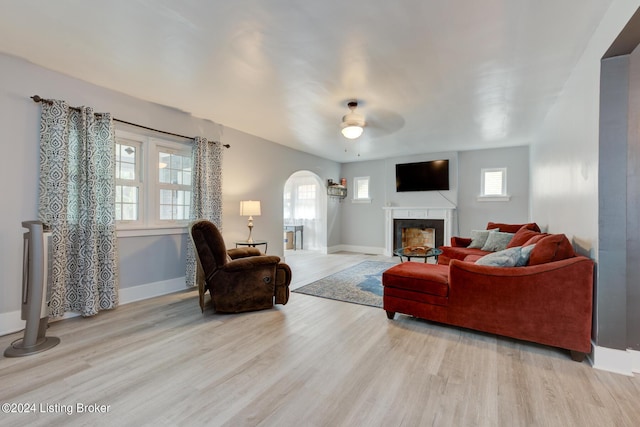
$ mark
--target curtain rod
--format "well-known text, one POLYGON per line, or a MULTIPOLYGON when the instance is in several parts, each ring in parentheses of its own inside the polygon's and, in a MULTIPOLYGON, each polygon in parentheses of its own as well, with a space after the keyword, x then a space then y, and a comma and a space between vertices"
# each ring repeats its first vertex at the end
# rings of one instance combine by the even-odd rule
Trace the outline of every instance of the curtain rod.
MULTIPOLYGON (((165 131, 156 129, 149 127, 133 123, 115 118, 113 120, 121 123, 133 126, 160 133, 187 139, 193 139, 193 137, 183 135, 165 131)), ((35 95, 30 98, 37 103, 43 102, 51 104, 53 100, 41 98, 39 95, 35 95)), ((222 147, 230 148, 230 144, 223 144, 222 147)), ((79 111, 80 109, 76 107, 68 107, 79 111)))

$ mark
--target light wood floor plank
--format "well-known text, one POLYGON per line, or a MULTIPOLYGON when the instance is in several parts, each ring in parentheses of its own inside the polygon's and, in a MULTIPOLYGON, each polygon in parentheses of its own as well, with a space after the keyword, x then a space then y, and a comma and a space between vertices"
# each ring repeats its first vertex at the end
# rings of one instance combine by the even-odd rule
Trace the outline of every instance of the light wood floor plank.
MULTIPOLYGON (((587 363, 573 363, 566 351, 398 315, 391 322, 381 309, 292 293, 289 304, 269 310, 235 315, 221 315, 198 309, 197 292, 187 291, 129 304, 91 318, 74 318, 52 323, 47 335, 60 337, 63 342, 53 349, 34 356, 0 359, 0 403, 28 403, 73 406, 74 413, 0 414, 0 426, 203 425, 224 426, 635 426, 640 421, 640 379, 591 369, 587 363), (77 403, 111 405, 107 414, 75 413, 77 403)), ((294 276, 292 287, 298 287, 365 260, 398 261, 384 257, 348 253, 321 255, 297 251, 285 254, 294 276)), ((22 334, 0 337, 1 350, 22 334)))

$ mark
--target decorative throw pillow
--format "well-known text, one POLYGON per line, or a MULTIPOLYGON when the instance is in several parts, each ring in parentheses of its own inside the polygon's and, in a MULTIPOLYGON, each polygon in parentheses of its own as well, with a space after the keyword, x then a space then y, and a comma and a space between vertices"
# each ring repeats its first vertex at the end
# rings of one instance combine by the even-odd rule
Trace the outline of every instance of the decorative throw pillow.
POLYGON ((498 229, 494 229, 492 230, 472 230, 471 235, 472 241, 468 248, 474 248, 481 249, 486 242, 490 233, 498 231, 498 229))
POLYGON ((553 234, 544 237, 537 242, 530 256, 529 265, 536 265, 561 260, 575 256, 575 253, 571 244, 564 234, 553 234))
POLYGON ((526 228, 531 230, 540 232, 541 231, 539 227, 536 223, 518 224, 512 224, 500 223, 488 222, 486 229, 498 229, 504 232, 516 233, 520 228, 526 228))
POLYGON ((496 231, 489 233, 488 237, 485 243, 481 249, 485 251, 489 251, 494 252, 503 250, 507 248, 507 246, 514 236, 514 233, 508 233, 496 231))
POLYGON ((518 230, 514 235, 512 239, 507 246, 507 248, 518 246, 524 246, 527 241, 533 237, 541 235, 541 233, 527 228, 524 226, 518 230))
POLYGON ((521 256, 522 247, 515 247, 507 249, 500 251, 491 253, 482 257, 476 261, 476 264, 481 265, 487 266, 504 267, 512 267, 516 266, 521 256))
POLYGON ((542 239, 550 235, 546 233, 539 233, 539 234, 532 237, 528 240, 522 245, 523 247, 526 246, 532 245, 536 243, 542 239))
POLYGON ((522 247, 520 254, 520 256, 517 261, 516 263, 516 267, 525 266, 529 263, 530 255, 535 246, 535 244, 531 245, 522 247))

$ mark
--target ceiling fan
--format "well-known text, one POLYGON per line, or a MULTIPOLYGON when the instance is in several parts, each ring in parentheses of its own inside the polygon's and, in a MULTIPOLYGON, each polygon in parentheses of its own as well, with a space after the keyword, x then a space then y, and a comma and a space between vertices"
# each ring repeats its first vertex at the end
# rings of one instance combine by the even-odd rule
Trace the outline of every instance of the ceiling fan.
POLYGON ((347 102, 347 106, 351 111, 342 117, 341 127, 341 131, 344 137, 348 139, 357 139, 363 134, 365 126, 368 129, 366 134, 373 138, 390 134, 404 127, 405 121, 399 114, 387 110, 377 109, 368 109, 367 120, 365 120, 365 116, 355 111, 358 106, 358 101, 354 99, 347 102))

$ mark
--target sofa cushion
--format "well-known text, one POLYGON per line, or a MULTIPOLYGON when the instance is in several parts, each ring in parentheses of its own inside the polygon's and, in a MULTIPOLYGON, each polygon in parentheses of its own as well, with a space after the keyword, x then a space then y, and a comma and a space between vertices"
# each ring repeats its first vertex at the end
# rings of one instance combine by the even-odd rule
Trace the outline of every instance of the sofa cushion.
POLYGON ((463 261, 466 262, 470 262, 474 263, 485 255, 470 254, 465 257, 463 261))
POLYGON ((485 251, 495 252, 496 251, 501 251, 507 248, 507 246, 514 236, 514 233, 509 233, 499 231, 495 232, 491 232, 488 237, 484 245, 481 249, 485 251))
POLYGON ((451 239, 451 246, 454 247, 467 247, 471 244, 472 240, 471 238, 468 238, 456 236, 452 236, 451 239))
POLYGON ((500 231, 497 229, 490 230, 472 230, 470 234, 472 241, 468 248, 472 248, 481 249, 486 242, 488 238, 490 233, 500 231))
POLYGON ((489 222, 487 225, 487 230, 492 229, 499 229, 499 231, 506 232, 515 233, 523 227, 535 231, 540 232, 540 229, 536 223, 518 224, 510 224, 489 222))
POLYGON ((403 262, 392 267, 383 272, 382 280, 383 286, 420 292, 444 297, 448 296, 448 278, 449 266, 412 262, 403 262))
POLYGON ((564 234, 551 234, 540 239, 535 245, 531 253, 529 261, 529 265, 536 265, 570 258, 575 256, 575 253, 571 244, 564 234))
POLYGON ((509 248, 519 246, 525 246, 528 240, 536 236, 541 236, 542 233, 526 228, 526 226, 521 227, 514 235, 512 239, 506 247, 509 248))
POLYGON ((489 253, 480 249, 474 248, 466 248, 442 246, 443 247, 438 248, 442 250, 442 254, 438 258, 438 265, 449 265, 450 260, 454 259, 465 260, 466 257, 470 255, 476 255, 483 256, 489 253))

